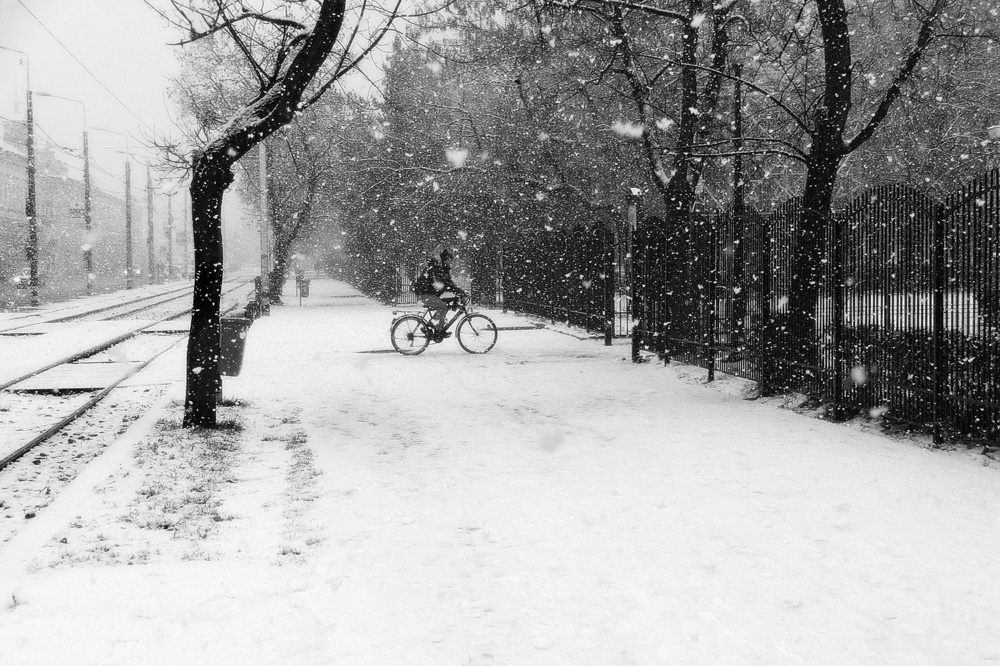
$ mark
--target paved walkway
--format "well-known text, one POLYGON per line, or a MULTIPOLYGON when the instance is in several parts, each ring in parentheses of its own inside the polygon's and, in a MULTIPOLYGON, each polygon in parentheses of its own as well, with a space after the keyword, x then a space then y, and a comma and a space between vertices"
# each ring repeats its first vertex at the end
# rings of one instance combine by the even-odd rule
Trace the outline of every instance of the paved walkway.
MULTIPOLYGON (((237 446, 218 447, 218 473, 196 487, 213 487, 214 523, 170 514, 148 519, 153 477, 185 489, 188 504, 202 496, 185 483, 217 462, 185 465, 184 435, 155 420, 177 418, 178 406, 165 404, 62 497, 2 556, 17 572, 11 587, 22 603, 0 615, 0 661, 11 663, 119 663, 474 664, 977 664, 1000 660, 1000 471, 969 454, 937 452, 739 398, 736 379, 705 387, 682 367, 630 364, 626 343, 609 348, 548 330, 504 332, 493 353, 467 356, 452 339, 413 359, 387 352, 391 311, 334 282, 317 280, 302 308, 294 300, 252 326, 243 375, 226 381, 227 411, 241 426, 237 446), (28 559, 40 568, 19 574, 28 559)), ((177 362, 162 372, 181 375, 177 362)))

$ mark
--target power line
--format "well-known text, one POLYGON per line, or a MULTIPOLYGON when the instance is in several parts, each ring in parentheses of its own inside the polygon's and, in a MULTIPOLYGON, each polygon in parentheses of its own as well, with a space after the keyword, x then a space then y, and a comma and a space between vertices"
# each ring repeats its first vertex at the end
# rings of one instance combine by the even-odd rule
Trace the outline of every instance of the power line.
POLYGON ((82 62, 62 42, 24 3, 22 0, 17 0, 20 5, 60 46, 72 59, 76 62, 116 101, 138 121, 143 127, 152 132, 153 130, 134 112, 121 100, 82 62))
MULTIPOLYGON (((43 135, 47 140, 36 141, 36 147, 46 147, 78 160, 83 160, 83 155, 74 149, 67 148, 58 143, 39 123, 34 124, 35 129, 43 135)), ((91 156, 89 162, 92 172, 95 170, 101 172, 116 183, 121 180, 121 175, 112 173, 102 166, 100 162, 91 156)), ((83 173, 83 168, 77 164, 61 161, 60 164, 68 169, 83 173)), ((23 125, 23 121, 11 119, 0 114, 0 120, 15 122, 23 125)), ((106 189, 111 189, 106 180, 103 184, 106 189)))

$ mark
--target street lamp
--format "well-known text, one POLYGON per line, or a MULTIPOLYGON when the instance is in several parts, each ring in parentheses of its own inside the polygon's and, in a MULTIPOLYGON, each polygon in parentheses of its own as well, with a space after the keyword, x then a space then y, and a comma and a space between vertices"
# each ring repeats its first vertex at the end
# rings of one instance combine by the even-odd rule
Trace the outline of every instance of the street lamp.
POLYGON ((84 205, 83 212, 85 224, 84 257, 86 276, 86 295, 92 295, 94 279, 92 245, 92 215, 89 146, 85 105, 80 101, 75 99, 49 93, 36 91, 35 96, 49 97, 76 103, 80 105, 83 111, 83 165, 84 205))
POLYGON ((167 264, 166 269, 166 275, 165 279, 168 281, 172 279, 173 273, 173 217, 172 204, 174 192, 169 192, 167 200, 167 213, 166 240, 167 245, 166 260, 167 264))
POLYGON ((147 216, 147 284, 150 285, 154 284, 156 278, 155 261, 154 229, 153 196, 153 187, 150 167, 147 164, 146 171, 147 216))
POLYGON ((29 263, 31 298, 31 306, 38 306, 40 302, 39 297, 38 250, 38 236, 36 206, 36 171, 34 147, 34 123, 32 101, 32 92, 30 86, 30 62, 27 54, 21 51, 0 45, 0 49, 17 54, 24 58, 26 77, 26 144, 27 186, 25 208, 28 231, 26 257, 29 263))
POLYGON ((126 141, 125 182, 125 252, 126 274, 126 289, 132 289, 134 269, 133 263, 132 232, 131 179, 130 144, 128 136, 120 132, 97 127, 93 127, 92 130, 110 133, 123 137, 126 141))

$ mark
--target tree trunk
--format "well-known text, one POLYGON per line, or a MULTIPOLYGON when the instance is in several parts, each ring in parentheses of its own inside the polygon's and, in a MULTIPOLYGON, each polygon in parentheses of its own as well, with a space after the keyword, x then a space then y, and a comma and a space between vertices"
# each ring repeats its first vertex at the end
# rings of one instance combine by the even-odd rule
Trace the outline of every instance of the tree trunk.
POLYGON ((274 257, 274 268, 270 274, 269 287, 269 292, 272 304, 278 305, 282 304, 281 297, 287 278, 287 272, 291 245, 294 237, 288 234, 275 234, 274 257))
POLYGON ((287 226, 280 224, 278 215, 273 216, 273 236, 275 240, 274 253, 275 268, 270 275, 269 290, 272 304, 281 305, 280 297, 287 279, 287 269, 292 248, 301 239, 304 232, 307 236, 311 232, 312 212, 319 187, 319 179, 315 174, 309 178, 305 199, 287 226))
POLYGON ((223 249, 221 219, 221 210, 224 193, 233 180, 231 168, 216 163, 203 154, 195 163, 190 191, 191 197, 195 255, 195 272, 192 316, 187 352, 186 392, 183 427, 213 427, 216 423, 216 401, 222 383, 219 371, 221 290, 223 278, 223 249))
POLYGON ((823 282, 824 254, 826 247, 826 233, 837 172, 841 159, 841 154, 821 155, 814 152, 810 157, 803 200, 803 210, 797 230, 788 298, 788 320, 786 330, 792 337, 791 359, 807 363, 815 363, 816 343, 816 311, 820 290, 823 282))
POLYGON ((839 167, 848 150, 843 138, 851 106, 852 60, 847 11, 843 0, 817 0, 824 44, 825 86, 822 106, 816 111, 812 146, 807 161, 806 181, 803 198, 804 209, 796 235, 797 242, 794 250, 791 281, 788 297, 788 321, 783 333, 789 335, 790 348, 782 350, 794 360, 811 364, 816 362, 816 310, 821 286, 827 223, 831 215, 831 205, 839 167))
POLYGON ((221 209, 224 192, 233 180, 232 166, 254 146, 294 119, 306 89, 329 55, 343 26, 346 0, 322 0, 314 27, 296 41, 296 45, 279 64, 272 80, 262 88, 260 96, 238 112, 207 147, 195 155, 191 187, 192 212, 195 247, 195 286, 192 317, 187 353, 186 394, 183 426, 188 427, 215 427, 216 409, 221 380, 219 372, 220 340, 220 313, 223 264, 221 209))

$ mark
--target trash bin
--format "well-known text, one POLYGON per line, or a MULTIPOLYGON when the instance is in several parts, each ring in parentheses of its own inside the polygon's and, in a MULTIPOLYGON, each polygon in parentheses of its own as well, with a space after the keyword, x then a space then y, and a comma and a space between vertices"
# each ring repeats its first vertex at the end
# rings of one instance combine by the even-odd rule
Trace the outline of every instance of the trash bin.
POLYGON ((226 317, 221 319, 220 335, 221 351, 219 367, 221 376, 239 376, 242 366, 246 339, 252 320, 245 318, 226 317))

